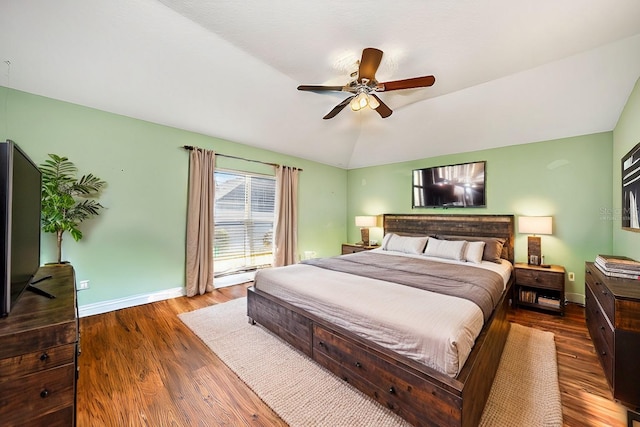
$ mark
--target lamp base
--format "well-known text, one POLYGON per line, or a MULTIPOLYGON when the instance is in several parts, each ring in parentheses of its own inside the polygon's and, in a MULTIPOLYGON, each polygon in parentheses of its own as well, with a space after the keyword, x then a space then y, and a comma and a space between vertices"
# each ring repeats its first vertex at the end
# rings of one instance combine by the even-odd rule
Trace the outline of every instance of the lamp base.
POLYGON ((365 246, 369 246, 369 229, 367 228, 361 228, 361 233, 362 245, 365 246))
POLYGON ((540 266, 541 262, 541 238, 537 236, 528 236, 528 264, 533 265, 540 266))

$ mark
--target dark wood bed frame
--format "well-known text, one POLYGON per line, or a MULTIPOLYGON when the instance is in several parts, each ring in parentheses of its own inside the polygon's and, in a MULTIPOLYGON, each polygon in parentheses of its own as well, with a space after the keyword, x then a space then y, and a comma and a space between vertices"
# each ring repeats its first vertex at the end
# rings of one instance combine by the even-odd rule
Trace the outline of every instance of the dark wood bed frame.
MULTIPOLYGON (((362 338, 343 328, 333 325, 279 299, 252 287, 248 291, 248 316, 251 323, 259 323, 310 357, 318 363, 416 426, 477 426, 479 422, 491 388, 510 327, 506 317, 511 298, 512 278, 509 282, 500 302, 482 330, 464 366, 456 378, 449 377, 426 366, 362 338)), ((506 239, 502 257, 514 262, 514 217, 510 215, 388 215, 384 216, 384 232, 408 235, 429 235, 501 237, 506 239)))

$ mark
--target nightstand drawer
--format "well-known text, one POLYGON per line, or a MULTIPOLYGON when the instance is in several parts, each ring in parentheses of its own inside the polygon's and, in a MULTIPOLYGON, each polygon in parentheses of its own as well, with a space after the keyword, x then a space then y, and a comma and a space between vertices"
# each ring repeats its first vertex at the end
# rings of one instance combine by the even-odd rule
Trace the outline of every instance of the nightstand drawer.
POLYGON ((354 253, 371 250, 380 247, 378 246, 367 246, 352 244, 348 244, 344 243, 343 245, 342 243, 342 254, 349 254, 354 253))
POLYGON ((543 271, 528 269, 516 268, 516 282, 518 285, 522 285, 540 288, 556 290, 562 290, 564 287, 564 274, 550 271, 543 271))

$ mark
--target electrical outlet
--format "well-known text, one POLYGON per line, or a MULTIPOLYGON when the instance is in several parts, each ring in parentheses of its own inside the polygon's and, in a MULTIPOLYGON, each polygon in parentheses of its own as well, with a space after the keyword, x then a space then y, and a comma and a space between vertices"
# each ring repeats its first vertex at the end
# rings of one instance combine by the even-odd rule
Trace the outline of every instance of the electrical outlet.
POLYGON ((78 284, 77 288, 78 290, 82 290, 89 289, 89 280, 82 280, 84 281, 79 281, 78 284))
POLYGON ((568 280, 572 282, 575 281, 575 273, 573 272, 569 272, 568 275, 568 280))

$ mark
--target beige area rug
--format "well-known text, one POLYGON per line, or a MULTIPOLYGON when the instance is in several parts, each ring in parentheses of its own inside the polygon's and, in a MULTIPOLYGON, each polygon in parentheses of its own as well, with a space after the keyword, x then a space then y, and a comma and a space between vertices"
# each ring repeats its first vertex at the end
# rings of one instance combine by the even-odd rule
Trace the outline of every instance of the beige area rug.
MULTIPOLYGON (((292 427, 323 426, 373 426, 380 427, 409 426, 407 422, 330 373, 310 359, 258 325, 249 325, 246 314, 246 297, 179 315, 182 321, 192 330, 270 407, 292 427)), ((513 324, 511 329, 492 390, 481 421, 481 426, 562 426, 562 412, 554 338, 552 333, 513 324)))

